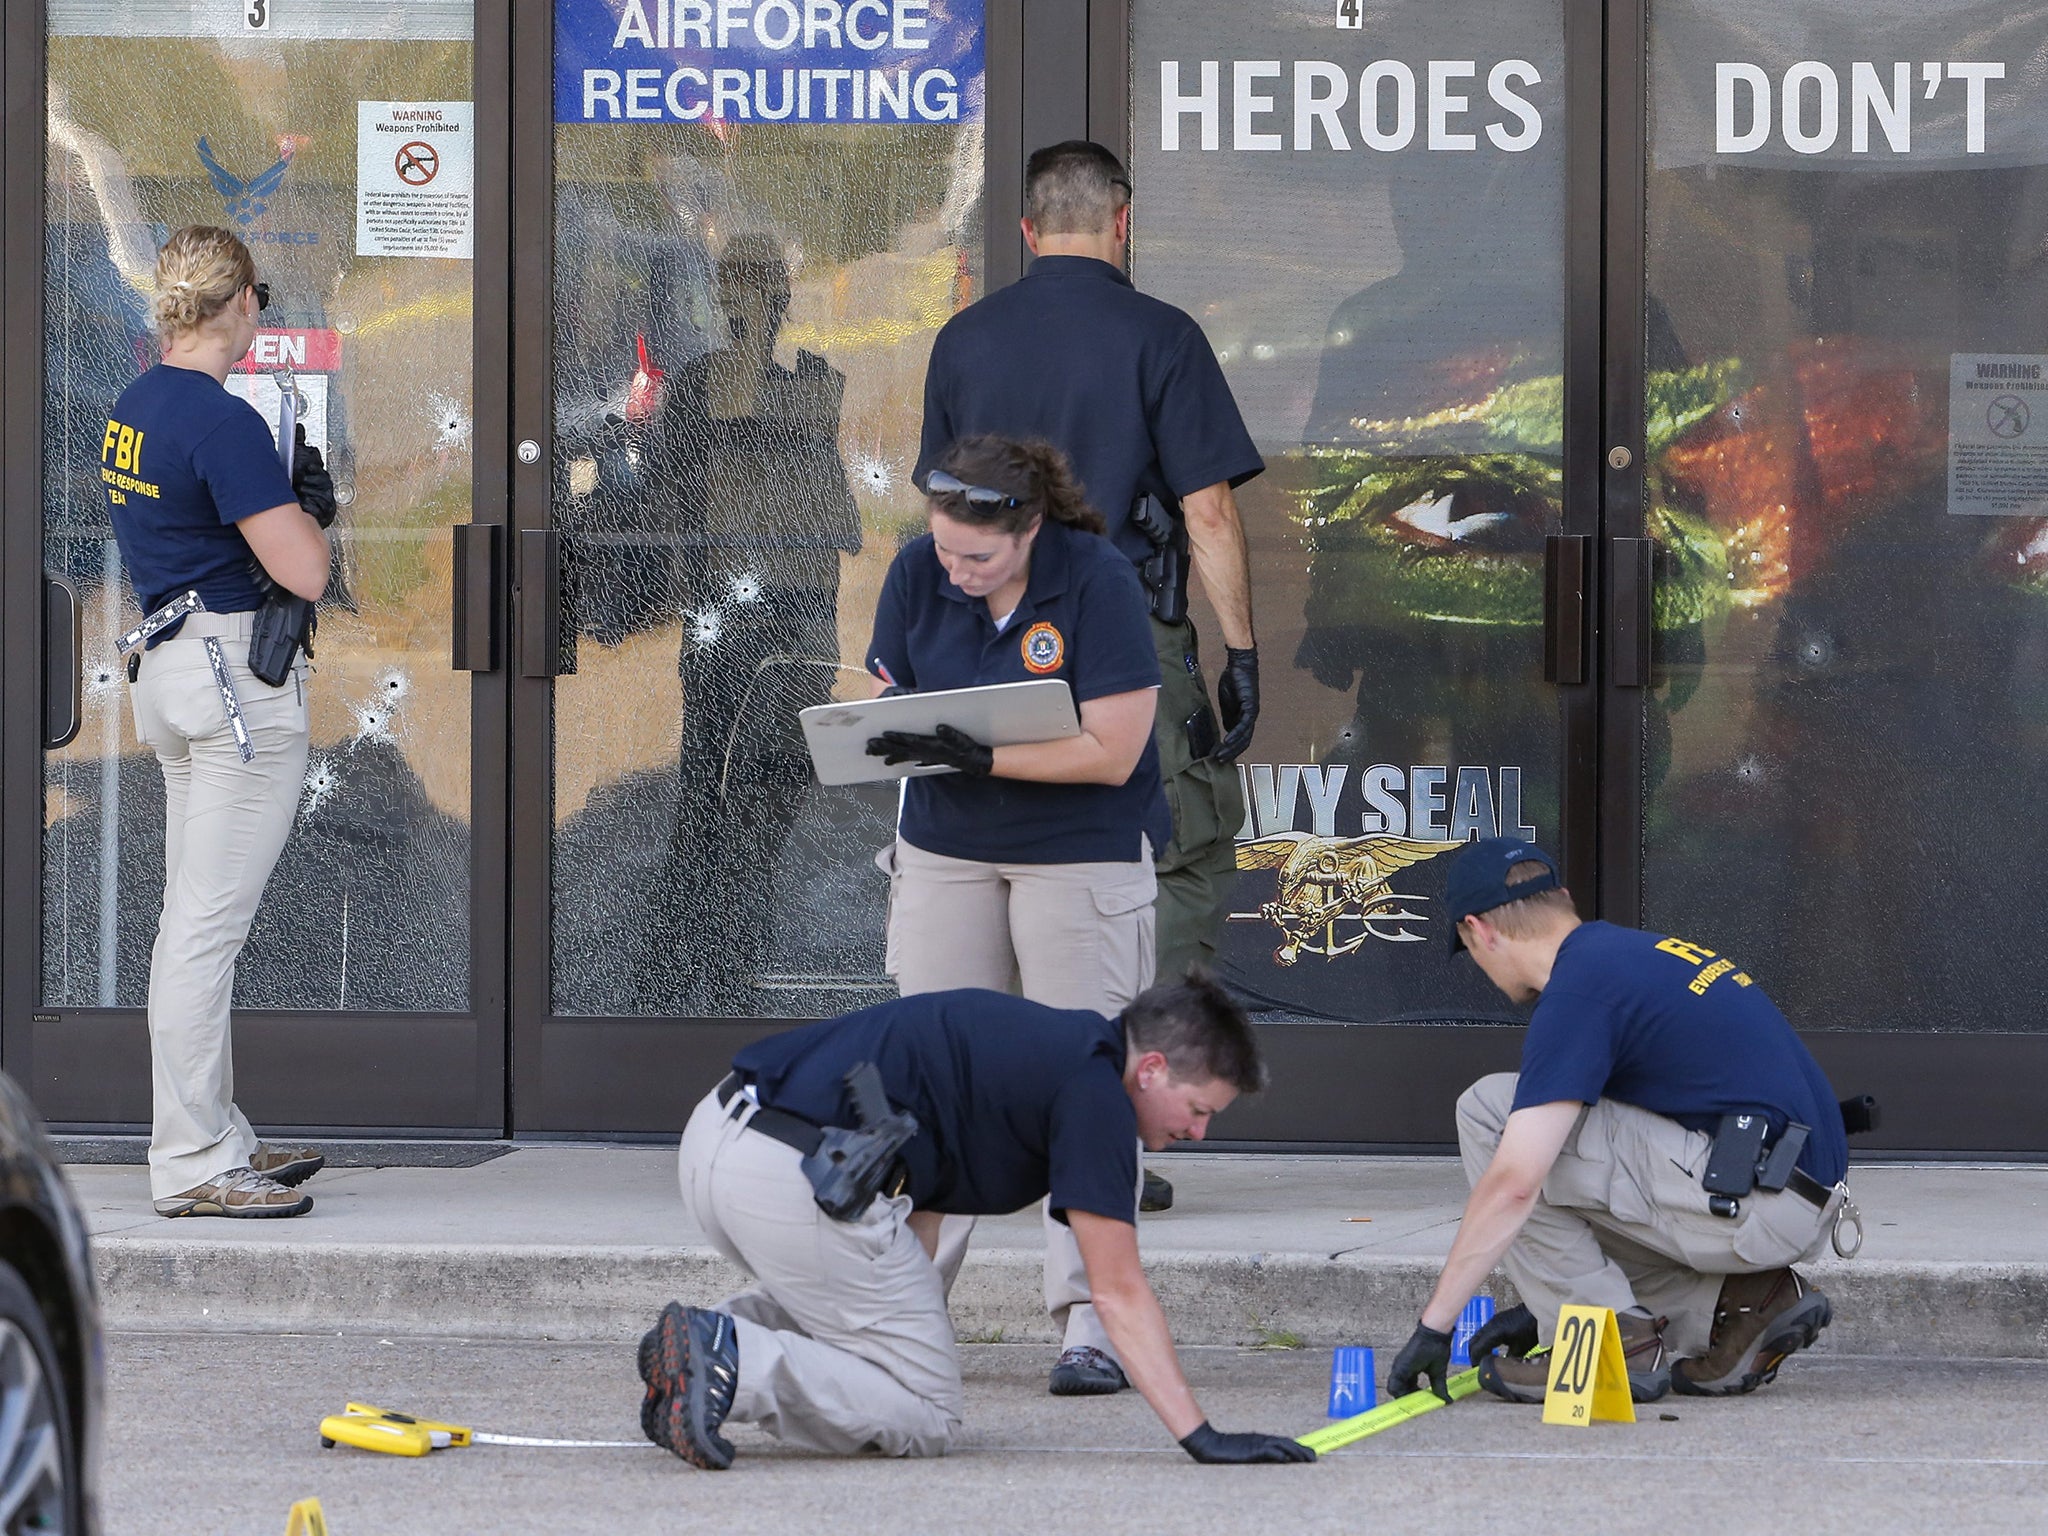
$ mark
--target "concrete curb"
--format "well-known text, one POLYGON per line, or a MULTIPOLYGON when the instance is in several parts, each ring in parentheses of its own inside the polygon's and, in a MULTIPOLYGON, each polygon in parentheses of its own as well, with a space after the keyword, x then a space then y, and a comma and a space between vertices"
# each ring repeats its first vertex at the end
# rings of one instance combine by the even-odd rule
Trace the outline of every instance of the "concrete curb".
MULTIPOLYGON (((710 1249, 449 1244, 277 1244, 130 1238, 97 1246, 106 1321, 115 1329, 346 1333, 630 1342, 669 1296, 704 1302, 740 1289, 745 1277, 710 1249)), ((1433 1259, 1178 1252, 1148 1255, 1147 1268, 1181 1342, 1210 1345, 1396 1343, 1406 1338, 1438 1270, 1433 1259)), ((1836 1305, 1825 1347, 1850 1354, 2048 1359, 2048 1264, 1830 1261, 1813 1265, 1809 1275, 1836 1305)), ((1042 1258, 1037 1251, 993 1248, 973 1251, 952 1296, 959 1336, 971 1341, 1053 1342, 1041 1302, 1042 1258)), ((1498 1275, 1492 1292, 1505 1301, 1515 1293, 1498 1275)))

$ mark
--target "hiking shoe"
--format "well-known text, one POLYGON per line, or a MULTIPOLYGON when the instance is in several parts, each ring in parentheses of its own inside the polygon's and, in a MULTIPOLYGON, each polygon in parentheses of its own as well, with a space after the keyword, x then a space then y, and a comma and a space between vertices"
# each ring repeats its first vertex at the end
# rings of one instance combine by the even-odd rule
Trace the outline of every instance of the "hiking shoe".
POLYGON ((1065 1350, 1052 1369, 1049 1382, 1049 1393, 1058 1396, 1108 1395, 1127 1389, 1129 1382, 1118 1362, 1102 1350, 1088 1346, 1077 1346, 1065 1350))
POLYGON ((228 1171, 203 1184, 174 1196, 155 1199, 153 1205, 156 1213, 164 1217, 207 1216, 246 1218, 294 1217, 312 1209, 313 1199, 244 1166, 228 1171))
POLYGON ((324 1167, 324 1155, 310 1148, 282 1148, 260 1143, 251 1157, 249 1166, 256 1173, 288 1188, 296 1188, 324 1167))
POLYGON ((641 1426, 648 1439, 701 1470, 721 1470, 731 1467, 735 1448, 716 1432, 731 1409, 737 1385, 738 1340, 730 1315, 670 1302, 643 1338, 638 1351, 638 1370, 647 1387, 641 1410, 641 1426))
POLYGON ((1811 1290, 1793 1270, 1786 1268, 1754 1274, 1726 1276, 1717 1301, 1707 1353, 1679 1362, 1672 1370, 1672 1387, 1682 1395, 1711 1396, 1743 1394, 1773 1380, 1784 1358, 1801 1348, 1811 1346, 1831 1320, 1832 1308, 1825 1294, 1811 1290))
POLYGON ((1163 1177, 1146 1169, 1143 1173, 1139 1210, 1143 1213, 1156 1213, 1171 1209, 1174 1201, 1173 1185, 1163 1177))
MULTIPOLYGON (((1616 1313, 1632 1401, 1643 1404, 1660 1400, 1672 1386, 1672 1372, 1662 1336, 1664 1319, 1634 1312, 1616 1313)), ((1524 1359, 1489 1354, 1478 1363, 1478 1383, 1485 1391, 1510 1402, 1537 1404, 1544 1403, 1552 1358, 1546 1354, 1524 1359)))

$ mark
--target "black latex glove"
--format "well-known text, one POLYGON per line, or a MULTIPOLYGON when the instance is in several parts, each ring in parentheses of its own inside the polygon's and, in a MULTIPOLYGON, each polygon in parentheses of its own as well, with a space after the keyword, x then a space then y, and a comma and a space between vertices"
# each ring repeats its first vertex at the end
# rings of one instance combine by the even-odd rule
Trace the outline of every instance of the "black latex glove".
POLYGON ((890 767, 905 762, 954 768, 970 776, 986 776, 992 768, 993 749, 951 726, 940 724, 932 735, 888 730, 868 741, 866 755, 882 757, 890 767))
POLYGON ((1539 1345, 1537 1322, 1526 1305, 1518 1305, 1503 1312, 1498 1312, 1473 1334, 1469 1347, 1471 1361, 1475 1366, 1498 1347, 1504 1347, 1510 1358, 1519 1359, 1527 1357, 1539 1345))
POLYGON ((1178 1442, 1196 1462, 1206 1464, 1240 1464, 1309 1462, 1316 1460, 1316 1451, 1294 1439, 1254 1432, 1225 1433, 1216 1431, 1207 1420, 1178 1442))
POLYGON ((1451 1401, 1447 1385, 1452 1343, 1452 1333, 1435 1330, 1419 1322, 1416 1329, 1395 1359, 1388 1378, 1389 1398, 1398 1398, 1418 1389, 1417 1378, 1426 1374, 1429 1387, 1446 1403, 1451 1401))
POLYGON ((301 506, 324 529, 331 526, 339 512, 333 482, 319 447, 307 443, 305 426, 302 421, 296 425, 291 479, 294 492, 301 506))
POLYGON ((1249 748, 1260 707, 1258 660, 1256 648, 1239 649, 1226 647, 1224 668, 1218 682, 1217 696, 1225 734, 1211 756, 1218 763, 1232 763, 1249 748))

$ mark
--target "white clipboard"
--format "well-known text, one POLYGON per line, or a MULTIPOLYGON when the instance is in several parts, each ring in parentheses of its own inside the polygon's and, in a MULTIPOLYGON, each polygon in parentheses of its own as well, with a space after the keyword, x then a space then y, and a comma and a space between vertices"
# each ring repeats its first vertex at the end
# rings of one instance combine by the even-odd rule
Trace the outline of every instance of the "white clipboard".
POLYGON ((888 729, 930 735, 943 722, 991 747, 1042 742, 1078 736, 1081 729, 1069 686, 1065 679, 1049 678, 811 706, 798 713, 820 784, 836 786, 958 771, 951 768, 902 763, 892 767, 866 751, 868 740, 888 729))

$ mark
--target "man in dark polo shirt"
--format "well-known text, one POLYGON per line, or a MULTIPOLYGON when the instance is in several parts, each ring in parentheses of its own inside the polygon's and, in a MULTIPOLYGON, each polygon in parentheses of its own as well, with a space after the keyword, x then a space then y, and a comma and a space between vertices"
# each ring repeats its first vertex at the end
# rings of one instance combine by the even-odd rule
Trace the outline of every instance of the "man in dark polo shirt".
POLYGON ((1189 1454, 1203 1463, 1312 1460, 1307 1448, 1283 1437, 1213 1430, 1186 1385, 1162 1310, 1140 1267, 1135 1229, 1136 1149, 1203 1137, 1211 1117, 1264 1079, 1256 1041, 1244 1016, 1215 984, 1199 979, 1142 993, 1116 1020, 980 990, 917 995, 764 1039, 738 1053, 730 1076, 696 1108, 680 1144, 684 1202, 715 1246, 757 1282, 712 1310, 670 1303, 641 1343, 642 1425, 649 1438, 702 1469, 729 1467, 734 1449, 717 1431, 726 1419, 758 1424, 784 1443, 834 1454, 942 1455, 960 1426, 964 1394, 943 1276, 930 1257, 940 1215, 1009 1213, 1047 1197, 1076 1234, 1099 1313, 1138 1388, 1189 1454), (850 1220, 827 1216, 801 1162, 823 1127, 855 1127, 845 1076, 864 1062, 876 1068, 891 1109, 915 1116, 917 1131, 901 1148, 901 1173, 850 1220))
POLYGON ((1522 1358, 1552 1335, 1562 1305, 1614 1308, 1633 1396, 1651 1402, 1669 1390, 1705 1396, 1745 1393, 1773 1379, 1784 1358, 1812 1342, 1831 1319, 1831 1304, 1789 1266, 1823 1249, 1848 1198, 1845 1130, 1839 1103, 1819 1067, 1777 1007, 1735 962, 1685 940, 1579 919, 1550 857, 1531 842, 1493 837, 1459 854, 1446 887, 1453 953, 1463 948, 1511 1002, 1535 1002, 1518 1073, 1484 1077, 1458 1100, 1458 1133, 1472 1193, 1438 1284, 1390 1374, 1390 1392, 1408 1392, 1422 1373, 1443 1393, 1454 1322, 1496 1262, 1502 1262, 1526 1303, 1499 1316, 1472 1340, 1482 1388, 1514 1402, 1542 1402, 1550 1361, 1522 1358))
POLYGON ((1157 975, 1168 979, 1212 960, 1235 869, 1235 838, 1246 814, 1234 762, 1249 745, 1260 703, 1245 537, 1232 491, 1264 468, 1207 339, 1187 313, 1134 289, 1124 270, 1130 223, 1130 178, 1119 160, 1097 143, 1070 141, 1038 150, 1027 163, 1023 234, 1035 258, 1025 276, 954 315, 937 336, 928 366, 921 450, 913 477, 921 487, 958 439, 985 433, 1048 440, 1066 455, 1115 544, 1143 569, 1159 548, 1131 516, 1140 497, 1156 498, 1171 538, 1183 540, 1217 617, 1226 651, 1218 692, 1220 731, 1203 678, 1194 628, 1183 616, 1164 623, 1155 601, 1153 637, 1163 678, 1154 724, 1174 837, 1157 855, 1157 975))

